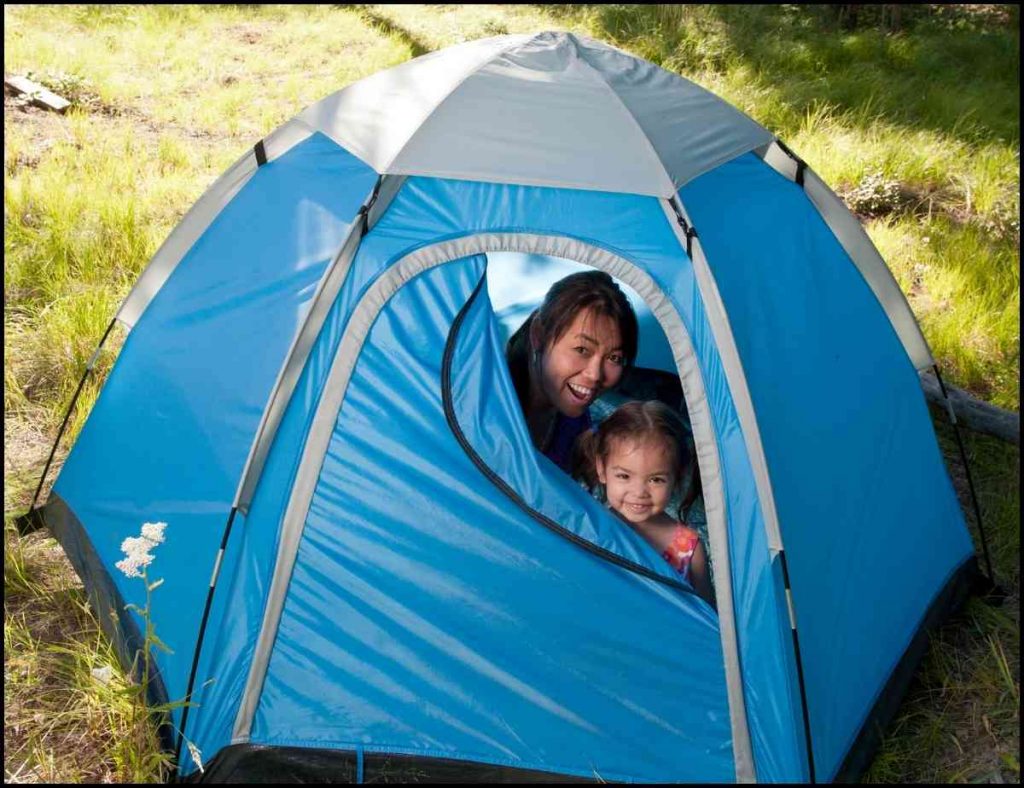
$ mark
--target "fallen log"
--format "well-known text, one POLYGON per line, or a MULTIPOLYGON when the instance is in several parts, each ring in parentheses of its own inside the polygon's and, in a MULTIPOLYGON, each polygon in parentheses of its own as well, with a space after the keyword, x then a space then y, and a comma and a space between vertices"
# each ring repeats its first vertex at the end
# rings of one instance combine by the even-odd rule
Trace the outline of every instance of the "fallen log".
POLYGON ((5 76, 5 87, 9 89, 16 94, 26 94, 32 103, 43 108, 63 114, 72 103, 46 88, 24 77, 16 76, 5 76))
MULTIPOLYGON (((966 428, 1019 445, 1020 441, 1019 413, 1003 409, 975 398, 964 390, 951 386, 943 380, 957 422, 966 428)), ((934 373, 927 371, 921 373, 920 378, 926 398, 929 403, 947 412, 948 407, 939 382, 934 373)))

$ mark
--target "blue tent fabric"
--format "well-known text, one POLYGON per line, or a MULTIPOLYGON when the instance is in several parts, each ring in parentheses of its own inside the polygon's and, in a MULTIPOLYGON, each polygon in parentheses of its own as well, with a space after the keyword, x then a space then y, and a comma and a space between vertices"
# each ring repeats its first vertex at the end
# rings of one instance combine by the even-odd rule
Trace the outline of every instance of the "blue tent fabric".
POLYGON ((220 539, 251 441, 283 357, 320 278, 376 179, 373 171, 321 135, 315 135, 258 171, 191 249, 128 336, 117 361, 53 488, 78 516, 127 603, 145 605, 144 584, 115 570, 124 538, 138 535, 143 522, 167 521, 166 542, 157 549, 151 574, 166 581, 152 601, 159 617, 158 635, 174 652, 156 655, 171 699, 185 696, 195 640, 220 539))
MULTIPOLYGON (((254 554, 239 559, 244 571, 270 565, 276 531, 296 471, 296 457, 328 368, 347 316, 375 277, 406 254, 432 241, 493 229, 568 235, 642 263, 662 284, 674 300, 690 309, 684 315, 695 321, 690 334, 701 339, 702 358, 711 366, 705 377, 714 385, 708 395, 722 411, 721 423, 732 424, 724 437, 730 448, 728 467, 739 481, 729 485, 732 538, 750 552, 760 550, 762 574, 751 581, 741 567, 734 582, 739 589, 753 583, 758 604, 750 613, 775 624, 772 638, 743 643, 750 668, 745 680, 751 682, 752 726, 756 745, 764 737, 766 751, 784 752, 780 774, 798 774, 800 767, 800 739, 791 722, 800 712, 791 707, 788 695, 780 699, 772 691, 756 691, 761 682, 773 687, 790 670, 785 655, 789 643, 781 634, 785 626, 772 602, 775 593, 752 476, 737 421, 710 331, 703 319, 693 276, 656 200, 600 193, 411 178, 379 223, 364 240, 301 382, 270 456, 245 525, 253 538, 254 554), (263 534, 264 541, 257 548, 255 534, 263 534), (769 718, 760 722, 761 709, 769 718)), ((232 625, 232 632, 249 621, 245 644, 212 649, 221 654, 205 679, 217 678, 207 692, 237 697, 241 661, 234 654, 250 655, 263 599, 251 598, 228 601, 229 610, 252 609, 232 625)), ((235 709, 223 710, 209 697, 204 703, 218 711, 213 715, 222 721, 210 738, 215 743, 227 742, 235 709)), ((270 580, 266 575, 238 583, 266 590, 270 580)))
MULTIPOLYGON (((883 307, 801 188, 750 153, 722 162, 679 191, 722 304, 711 302, 661 200, 636 194, 409 176, 359 244, 275 434, 249 508, 236 514, 221 564, 217 551, 264 408, 324 273, 337 254, 378 174, 335 142, 316 132, 258 169, 195 242, 137 321, 55 485, 49 516, 93 588, 116 604, 145 602, 144 587, 115 570, 123 541, 148 521, 169 523, 149 576, 165 580, 153 599, 157 633, 172 651, 156 655, 168 701, 183 698, 197 650, 196 690, 183 734, 210 759, 232 746, 301 747, 365 756, 390 753, 618 781, 802 781, 836 776, 932 605, 973 549, 935 438, 914 368, 883 307), (504 359, 504 339, 556 279, 584 263, 513 250, 461 253, 415 271, 367 317, 368 298, 417 252, 425 258, 441 244, 496 235, 553 239, 565 247, 607 252, 650 279, 686 335, 670 342, 637 291, 642 364, 676 375, 697 374, 702 408, 720 468, 713 492, 724 506, 724 533, 732 606, 722 618, 680 581, 650 546, 532 448, 504 359), (369 318, 339 410, 328 414, 330 431, 283 594, 269 594, 289 555, 281 527, 339 349, 369 318), (775 545, 754 478, 759 461, 740 420, 740 382, 747 389, 760 436, 781 542, 775 545), (780 549, 785 551, 800 639, 801 677, 790 625, 780 549), (196 642, 214 564, 221 566, 205 638, 196 642), (752 775, 742 771, 740 730, 752 747, 752 775), (268 647, 265 676, 253 671, 260 642, 268 647), (738 356, 723 348, 721 307, 738 356), (733 624, 739 656, 728 657, 733 624), (734 718, 738 692, 746 722, 734 718)), ((179 773, 197 778, 197 767, 184 755, 179 773)))
MULTIPOLYGON (((596 559, 507 506, 506 499, 475 470, 444 420, 438 375, 446 330, 483 273, 480 259, 425 272, 396 295, 374 326, 343 405, 314 499, 253 732, 253 742, 272 744, 327 742, 344 748, 428 754, 615 779, 719 781, 731 777, 732 764, 721 657, 714 614, 692 594, 648 589, 650 582, 596 559)), ((509 416, 519 407, 508 386, 486 406, 509 416)), ((472 399, 479 388, 457 380, 452 386, 472 399)), ((479 309, 471 319, 488 318, 489 309, 479 309)), ((559 472, 551 466, 544 472, 557 480, 559 472)))
POLYGON ((699 232, 730 318, 761 427, 789 563, 803 651, 816 761, 823 778, 834 775, 882 685, 907 646, 933 597, 973 551, 956 496, 941 459, 917 375, 881 307, 830 231, 798 187, 749 154, 689 184, 681 194, 699 232))

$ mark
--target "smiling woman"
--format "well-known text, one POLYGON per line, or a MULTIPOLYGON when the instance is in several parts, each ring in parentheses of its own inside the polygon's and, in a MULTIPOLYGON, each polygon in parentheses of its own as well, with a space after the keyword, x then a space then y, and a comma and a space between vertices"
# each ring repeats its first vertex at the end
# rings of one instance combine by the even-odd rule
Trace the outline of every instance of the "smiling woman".
POLYGON ((568 471, 575 438, 591 426, 589 407, 603 392, 619 384, 624 370, 636 359, 638 330, 636 316, 627 297, 608 274, 598 271, 585 271, 568 276, 552 285, 544 300, 509 340, 506 355, 518 398, 535 446, 562 469, 568 471))

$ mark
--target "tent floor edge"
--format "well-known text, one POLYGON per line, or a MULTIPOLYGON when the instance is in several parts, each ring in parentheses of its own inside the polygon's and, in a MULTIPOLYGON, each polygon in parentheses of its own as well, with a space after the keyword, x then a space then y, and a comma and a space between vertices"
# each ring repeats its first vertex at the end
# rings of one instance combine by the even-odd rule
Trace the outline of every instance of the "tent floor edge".
MULTIPOLYGON (((203 772, 194 772, 182 781, 188 783, 312 784, 356 783, 358 775, 358 754, 356 750, 239 744, 223 748, 204 768, 203 772)), ((542 771, 468 761, 402 754, 372 753, 362 752, 364 782, 475 783, 592 783, 600 780, 542 771)))
POLYGON ((933 633, 950 618, 962 609, 968 598, 976 591, 981 573, 975 556, 971 556, 954 573, 932 602, 914 636, 875 703, 833 781, 843 783, 858 782, 874 760, 887 728, 896 714, 911 684, 917 675, 917 670, 927 651, 933 633))

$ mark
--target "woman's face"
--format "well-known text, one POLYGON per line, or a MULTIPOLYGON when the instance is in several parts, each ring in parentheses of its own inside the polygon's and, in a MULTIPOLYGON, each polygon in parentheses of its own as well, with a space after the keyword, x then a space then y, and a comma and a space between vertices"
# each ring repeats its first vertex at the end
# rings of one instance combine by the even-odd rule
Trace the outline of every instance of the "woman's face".
POLYGON ((578 313, 565 332, 541 353, 539 366, 540 390, 547 402, 564 415, 573 418, 581 416, 592 402, 606 390, 615 386, 622 377, 624 365, 621 334, 617 321, 610 317, 586 309, 578 313))

